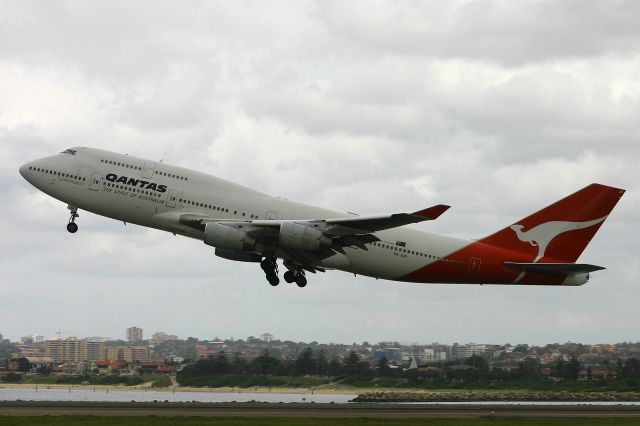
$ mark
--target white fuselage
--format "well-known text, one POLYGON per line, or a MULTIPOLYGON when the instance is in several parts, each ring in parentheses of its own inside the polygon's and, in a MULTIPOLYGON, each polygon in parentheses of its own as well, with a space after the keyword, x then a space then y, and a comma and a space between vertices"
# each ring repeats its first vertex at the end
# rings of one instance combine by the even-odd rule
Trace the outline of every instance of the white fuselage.
MULTIPOLYGON (((83 210, 125 222, 158 229, 203 240, 203 231, 179 223, 178 218, 184 214, 196 214, 223 219, 246 220, 266 219, 297 220, 353 217, 352 214, 320 208, 270 196, 246 187, 206 174, 184 168, 102 150, 87 148, 75 148, 67 152, 33 161, 22 166, 19 172, 33 185, 50 196, 83 210)), ((367 244, 367 250, 346 247, 344 255, 339 253, 322 261, 320 266, 383 279, 397 280, 468 245, 472 241, 429 233, 405 227, 376 232, 380 242, 367 244)))

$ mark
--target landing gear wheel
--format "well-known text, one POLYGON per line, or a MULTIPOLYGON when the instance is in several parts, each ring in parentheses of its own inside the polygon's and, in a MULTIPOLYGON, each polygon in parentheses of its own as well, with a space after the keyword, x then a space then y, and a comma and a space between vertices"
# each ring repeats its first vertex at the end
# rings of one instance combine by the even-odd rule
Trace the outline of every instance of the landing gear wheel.
POLYGON ((267 275, 267 279, 270 285, 273 286, 277 286, 280 282, 280 281, 277 275, 273 274, 274 275, 269 274, 271 275, 267 275))
POLYGON ((296 277, 295 281, 298 286, 298 287, 302 288, 306 286, 307 285, 307 281, 306 277, 302 274, 301 274, 296 277))
POLYGON ((287 270, 283 275, 284 280, 288 283, 293 283, 295 280, 295 274, 292 272, 294 271, 287 270))
POLYGON ((70 217, 68 225, 67 223, 67 228, 68 232, 73 233, 77 232, 78 228, 78 224, 75 224, 75 219, 80 216, 77 212, 77 207, 70 205, 66 206, 70 211, 70 217))
POLYGON ((271 257, 267 257, 261 261, 260 265, 265 274, 267 280, 271 286, 277 286, 280 281, 278 277, 278 266, 275 258, 271 257))
POLYGON ((273 269, 272 268, 269 258, 264 258, 260 263, 261 269, 266 273, 273 269))

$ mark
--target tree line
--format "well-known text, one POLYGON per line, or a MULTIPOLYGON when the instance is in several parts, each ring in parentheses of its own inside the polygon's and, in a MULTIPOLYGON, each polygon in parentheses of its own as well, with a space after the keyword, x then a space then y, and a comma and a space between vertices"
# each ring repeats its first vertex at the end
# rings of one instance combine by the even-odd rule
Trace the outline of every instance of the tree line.
MULTIPOLYGON (((542 374, 540 363, 534 359, 527 359, 514 369, 508 370, 497 368, 492 369, 486 359, 477 355, 461 360, 444 361, 436 365, 414 369, 404 369, 391 365, 385 357, 381 358, 373 365, 353 351, 343 358, 334 357, 329 360, 322 349, 315 352, 310 348, 306 348, 294 359, 278 359, 265 350, 257 357, 247 360, 238 353, 231 355, 221 352, 214 356, 199 360, 184 367, 177 375, 177 379, 180 384, 190 386, 227 386, 233 383, 244 383, 241 378, 261 376, 284 377, 313 377, 346 384, 365 385, 376 380, 386 380, 389 385, 410 386, 456 387, 461 386, 489 386, 501 383, 530 381, 530 383, 548 381, 577 381, 583 368, 580 362, 574 357, 568 361, 559 360, 550 367, 549 378, 542 374), (220 380, 232 376, 237 380, 220 380)), ((617 375, 616 383, 622 383, 631 390, 640 386, 640 360, 631 357, 624 362, 619 361, 615 368, 617 375)), ((262 382, 251 381, 252 385, 276 385, 284 383, 278 380, 262 382)), ((586 378, 591 380, 590 369, 587 368, 586 378)))

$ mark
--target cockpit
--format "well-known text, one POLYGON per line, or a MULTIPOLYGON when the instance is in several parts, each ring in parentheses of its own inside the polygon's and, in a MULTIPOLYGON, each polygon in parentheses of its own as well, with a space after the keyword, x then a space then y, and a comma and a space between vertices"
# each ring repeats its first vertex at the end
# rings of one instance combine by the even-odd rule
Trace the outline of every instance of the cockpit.
POLYGON ((67 149, 61 152, 63 154, 76 155, 76 152, 78 151, 71 149, 67 149))

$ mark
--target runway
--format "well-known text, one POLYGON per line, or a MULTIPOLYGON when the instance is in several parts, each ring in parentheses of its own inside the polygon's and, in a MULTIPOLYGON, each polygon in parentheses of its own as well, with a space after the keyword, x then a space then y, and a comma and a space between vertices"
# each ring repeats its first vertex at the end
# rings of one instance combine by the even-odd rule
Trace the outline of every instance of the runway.
POLYGON ((0 403, 0 416, 52 416, 75 415, 116 416, 133 416, 236 417, 270 417, 365 418, 397 418, 412 419, 435 418, 611 418, 640 418, 640 406, 612 405, 608 406, 576 405, 567 406, 563 405, 460 405, 408 404, 316 404, 282 403, 278 404, 258 403, 133 403, 57 402, 14 401, 0 403))

